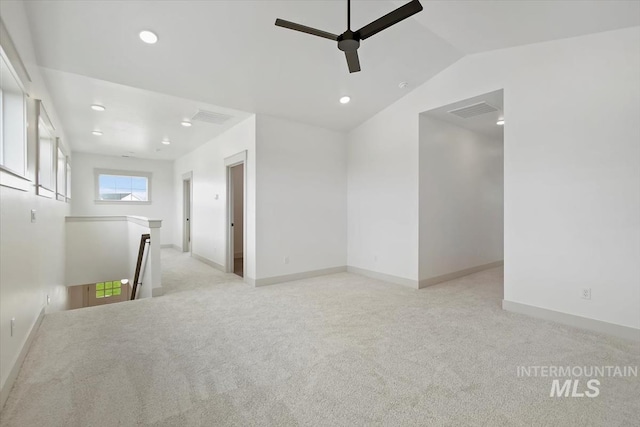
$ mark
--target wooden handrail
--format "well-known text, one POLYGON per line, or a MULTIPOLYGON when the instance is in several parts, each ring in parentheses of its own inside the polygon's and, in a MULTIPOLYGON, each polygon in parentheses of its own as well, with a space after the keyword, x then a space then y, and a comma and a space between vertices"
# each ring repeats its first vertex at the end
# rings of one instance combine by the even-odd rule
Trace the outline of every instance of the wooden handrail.
POLYGON ((135 300, 136 296, 137 288, 139 283, 142 279, 141 274, 142 274, 141 269, 146 245, 149 241, 150 244, 150 234, 142 234, 141 237, 138 255, 136 268, 135 272, 134 281, 131 292, 131 296, 130 300, 135 300))

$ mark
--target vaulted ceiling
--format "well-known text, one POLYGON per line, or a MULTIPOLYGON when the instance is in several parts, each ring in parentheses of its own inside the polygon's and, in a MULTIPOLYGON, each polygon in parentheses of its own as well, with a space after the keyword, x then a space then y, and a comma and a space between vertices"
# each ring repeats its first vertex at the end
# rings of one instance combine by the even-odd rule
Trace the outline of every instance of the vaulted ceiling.
MULTIPOLYGON (((467 54, 626 27, 640 24, 640 1, 424 1, 424 11, 407 20, 364 41, 359 51, 362 72, 348 74, 344 56, 331 41, 275 27, 275 18, 282 18, 335 33, 344 32, 346 25, 346 1, 25 1, 37 55, 60 116, 74 150, 87 150, 93 118, 85 113, 91 103, 106 99, 122 112, 114 122, 98 124, 105 129, 115 125, 119 141, 127 128, 136 128, 142 140, 150 138, 149 146, 140 148, 152 158, 161 131, 144 127, 155 127, 175 112, 175 123, 198 108, 228 112, 241 119, 244 113, 263 113, 339 130, 350 130, 467 54), (159 35, 158 44, 148 46, 139 40, 138 33, 146 28, 159 35), (343 106, 337 99, 348 94, 352 102, 343 106), (400 82, 408 82, 407 88, 399 89, 400 82)), ((352 28, 358 28, 405 3, 400 1, 352 1, 352 28)), ((223 129, 210 127, 183 144, 188 150, 223 129)), ((122 147, 105 134, 103 154, 122 154, 122 147)), ((185 151, 177 148, 166 152, 167 158, 174 158, 185 151)), ((176 144, 182 142, 180 135, 191 135, 177 132, 176 144)), ((185 131, 199 132, 194 126, 185 131)))

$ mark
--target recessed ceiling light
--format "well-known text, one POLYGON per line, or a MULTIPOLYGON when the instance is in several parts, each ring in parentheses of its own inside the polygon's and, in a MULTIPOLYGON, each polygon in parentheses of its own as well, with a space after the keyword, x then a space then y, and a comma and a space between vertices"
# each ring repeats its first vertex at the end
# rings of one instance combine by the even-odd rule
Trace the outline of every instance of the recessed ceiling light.
POLYGON ((102 136, 103 134, 102 132, 98 130, 94 130, 93 132, 92 130, 92 134, 96 136, 102 136))
POLYGON ((91 109, 95 111, 101 111, 101 112, 106 110, 106 108, 104 106, 96 104, 92 104, 94 105, 91 105, 91 109))
POLYGON ((400 89, 405 89, 408 85, 408 83, 406 82, 400 82, 402 83, 398 83, 400 84, 398 85, 400 89))
POLYGON ((185 121, 187 120, 181 122, 181 125, 185 127, 191 127, 192 125, 193 124, 189 121, 185 121))
POLYGON ((496 125, 503 126, 505 122, 504 119, 500 118, 502 119, 497 119, 499 120, 495 123, 498 124, 496 125))
POLYGON ((144 30, 139 33, 139 36, 142 41, 148 44, 155 44, 158 40, 158 36, 154 33, 153 32, 148 30, 144 30))
POLYGON ((351 98, 348 96, 345 96, 341 97, 340 100, 339 100, 341 104, 346 104, 350 102, 351 98))
POLYGON ((163 139, 162 144, 166 145, 170 145, 172 143, 168 140, 164 140, 163 139))

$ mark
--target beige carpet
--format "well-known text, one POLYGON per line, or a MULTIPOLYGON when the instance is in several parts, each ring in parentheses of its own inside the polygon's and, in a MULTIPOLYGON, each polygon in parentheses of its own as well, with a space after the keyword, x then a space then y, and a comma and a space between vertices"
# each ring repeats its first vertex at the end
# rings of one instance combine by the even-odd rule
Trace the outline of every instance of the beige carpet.
POLYGON ((640 345, 501 311, 502 283, 501 270, 494 269, 418 291, 346 273, 259 288, 243 285, 235 275, 225 275, 176 251, 166 250, 164 283, 167 293, 164 297, 46 315, 0 418, 1 426, 292 426, 422 425, 609 426, 638 425, 640 414, 640 387, 639 378, 603 378, 598 398, 550 398, 550 378, 517 378, 516 369, 522 365, 640 365, 640 345))

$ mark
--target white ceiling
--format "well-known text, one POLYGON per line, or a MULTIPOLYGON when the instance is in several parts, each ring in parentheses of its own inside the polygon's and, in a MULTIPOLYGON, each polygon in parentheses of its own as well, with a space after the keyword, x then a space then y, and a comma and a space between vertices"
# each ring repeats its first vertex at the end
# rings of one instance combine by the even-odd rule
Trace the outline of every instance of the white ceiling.
POLYGON ((460 101, 428 111, 423 114, 452 124, 461 127, 501 140, 504 138, 504 126, 500 126, 496 124, 499 118, 504 118, 504 114, 503 89, 460 101), (491 106, 495 107, 498 111, 486 113, 471 117, 465 119, 448 112, 450 111, 479 103, 484 102, 491 106))
POLYGON ((445 1, 424 1, 424 11, 416 16, 416 20, 463 52, 468 54, 540 42, 571 37, 640 25, 640 1, 636 0, 482 0, 472 1, 449 0, 445 1))
POLYGON ((214 106, 204 103, 171 96, 64 72, 42 68, 43 76, 54 100, 56 109, 64 126, 66 135, 72 142, 72 149, 76 151, 110 155, 119 155, 155 159, 174 159, 187 153, 250 116, 249 113, 214 106), (183 127, 179 122, 191 119, 200 109, 229 115, 233 117, 221 125, 197 121, 193 121, 191 127, 183 127), (89 107, 94 103, 107 107, 105 112, 94 111, 89 107), (93 136, 92 130, 99 130, 103 132, 103 136, 93 136), (164 139, 171 141, 170 145, 161 144, 164 139))
MULTIPOLYGON (((144 134, 153 142, 166 131, 162 123, 178 123, 184 113, 181 109, 172 110, 172 101, 156 103, 152 109, 143 99, 164 94, 208 104, 253 113, 264 113, 338 130, 353 128, 447 67, 467 53, 584 34, 640 24, 639 2, 525 1, 423 1, 424 11, 362 42, 359 52, 362 72, 349 75, 344 56, 331 41, 277 27, 273 23, 277 17, 336 33, 342 33, 346 26, 346 1, 327 0, 323 1, 58 1, 25 1, 39 64, 49 69, 46 73, 51 92, 74 150, 99 150, 83 139, 87 128, 88 112, 79 113, 83 104, 94 102, 92 98, 109 97, 110 82, 146 90, 120 88, 111 99, 118 107, 107 106, 118 122, 112 124, 124 139, 128 129, 137 129, 139 142, 144 134), (146 45, 137 38, 141 29, 151 29, 161 37, 157 45, 146 45), (343 95, 351 95, 352 103, 342 106, 337 100, 343 95), (403 80, 410 84, 404 91, 397 87, 403 80), (134 123, 126 117, 148 117, 134 123), (52 70, 79 75, 70 77, 52 70)), ((353 1, 352 6, 352 28, 357 29, 406 2, 393 1, 353 1)), ((104 139, 103 152, 121 155, 122 148, 104 139)), ((151 143, 140 152, 150 153, 156 147, 151 143)), ((196 137, 185 145, 197 144, 205 135, 196 137)), ((176 158, 180 151, 166 152, 167 158, 176 158)))

